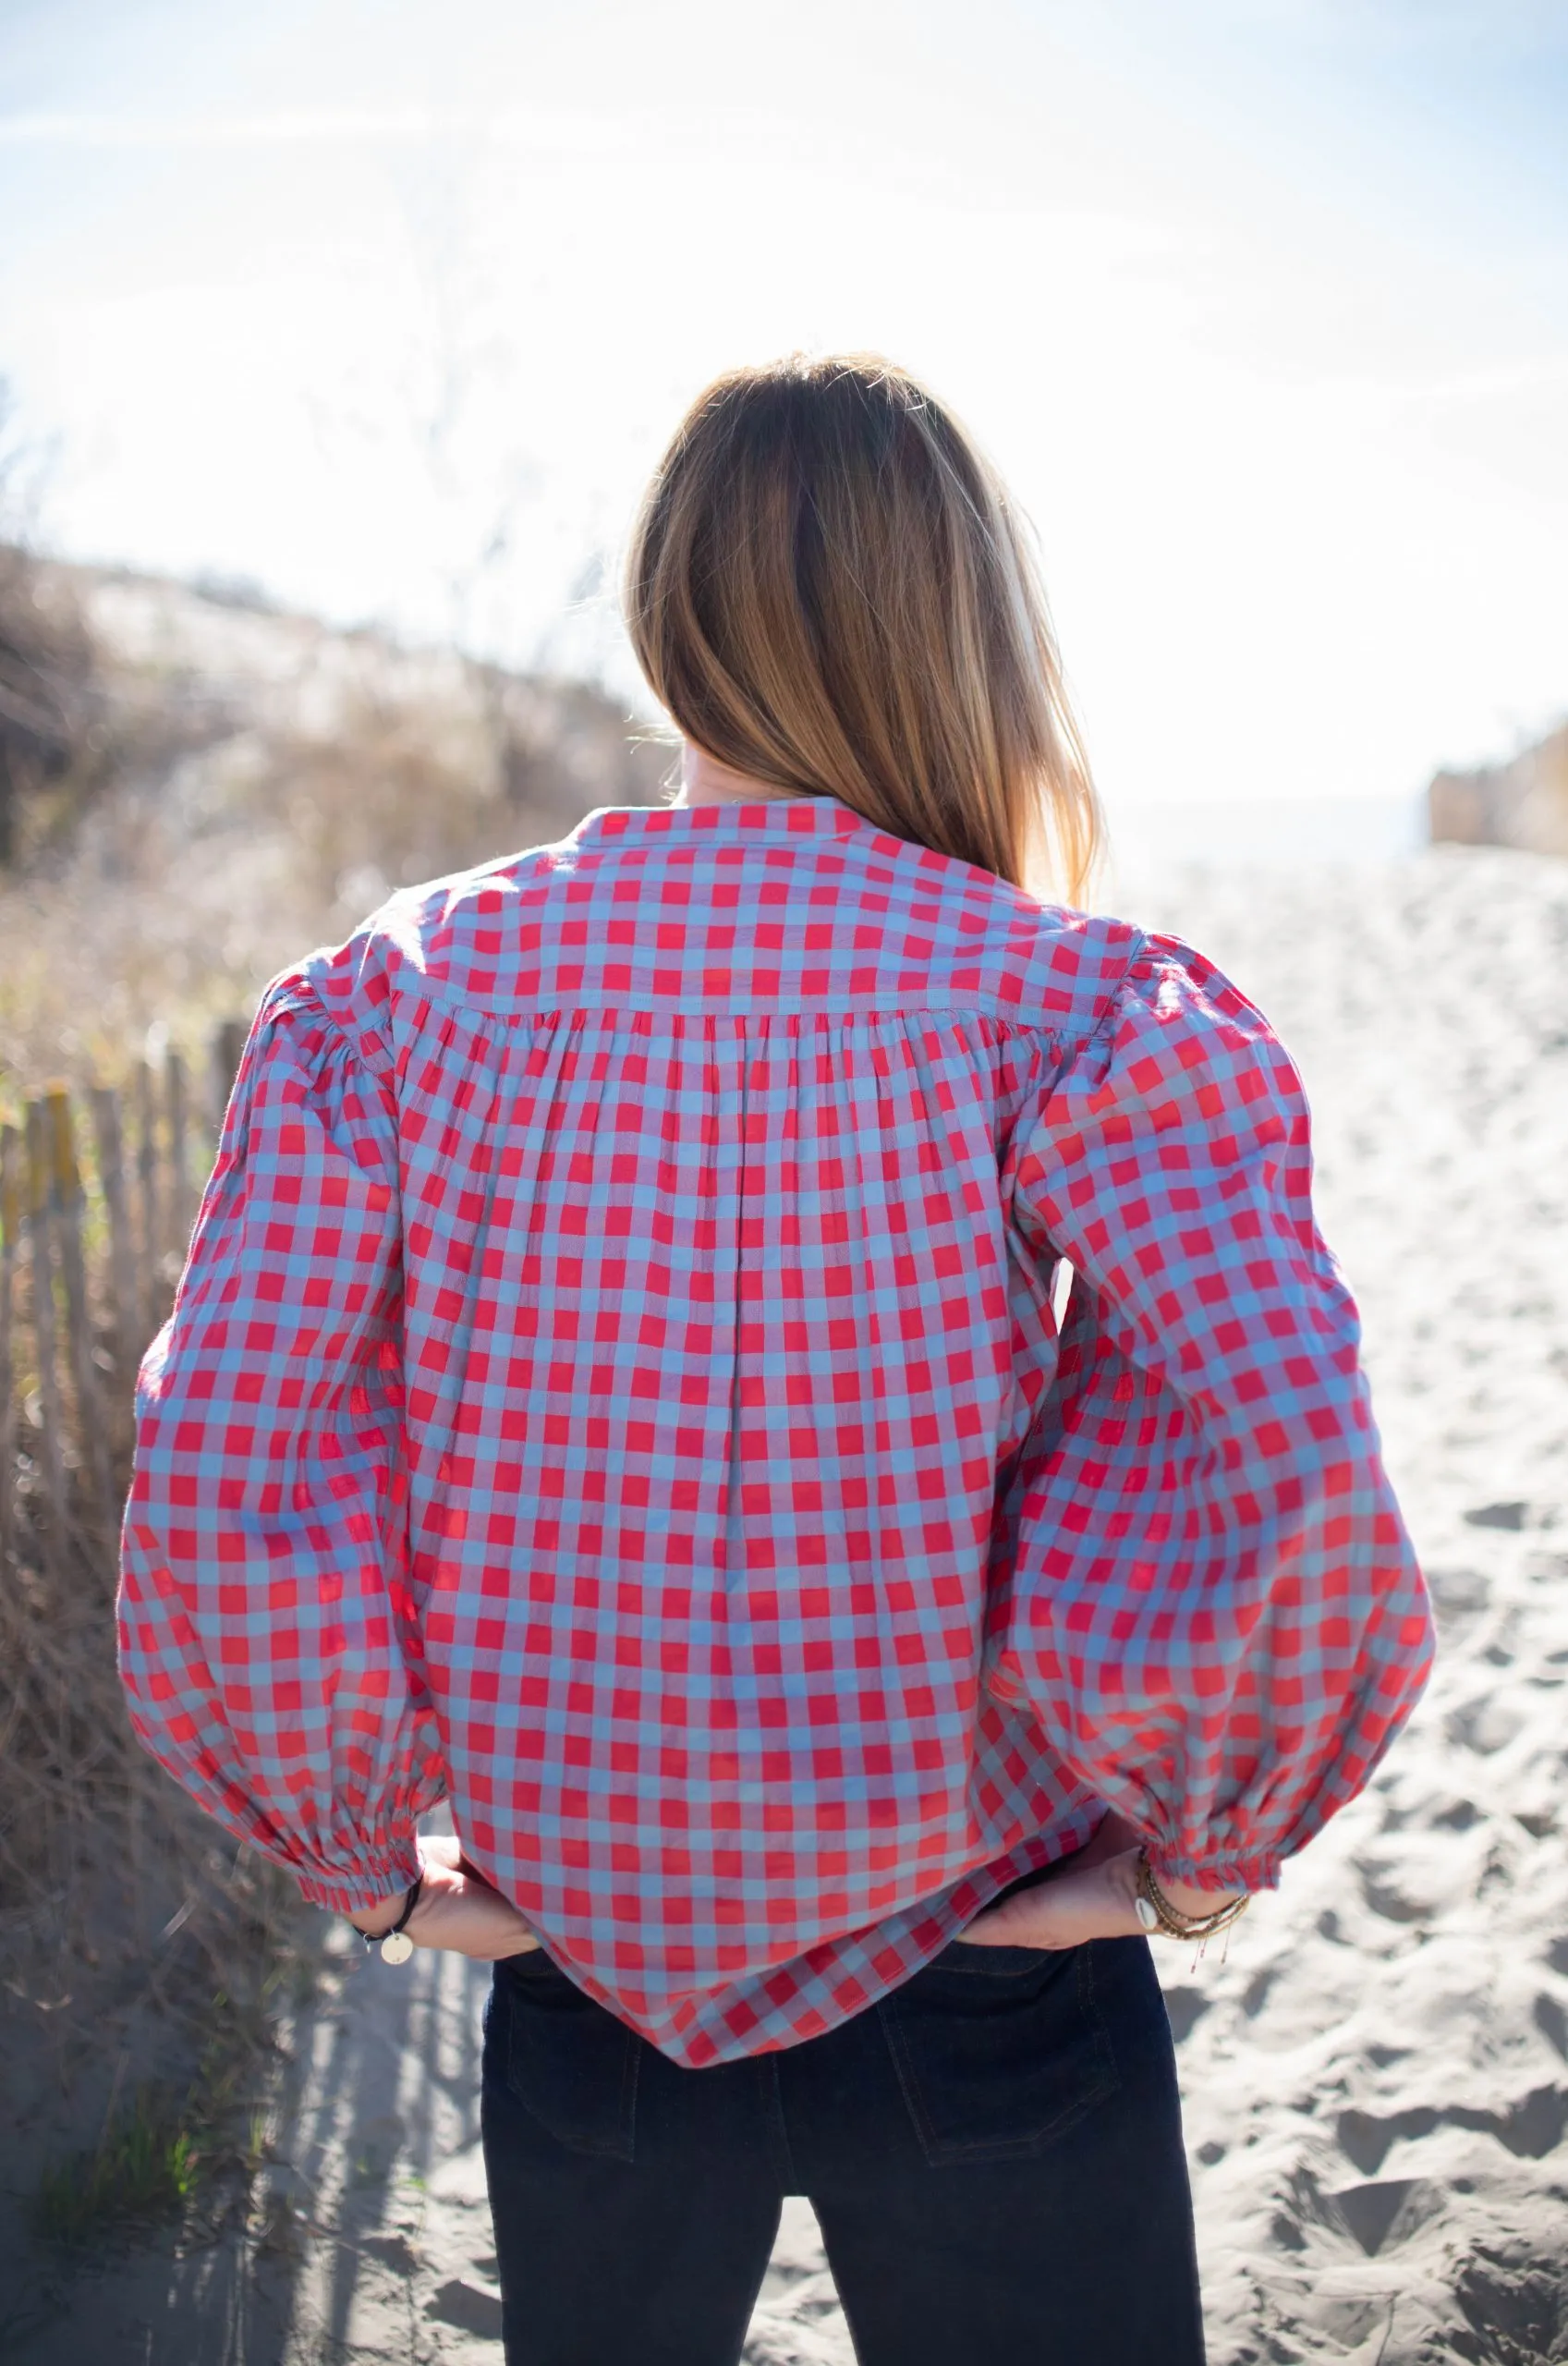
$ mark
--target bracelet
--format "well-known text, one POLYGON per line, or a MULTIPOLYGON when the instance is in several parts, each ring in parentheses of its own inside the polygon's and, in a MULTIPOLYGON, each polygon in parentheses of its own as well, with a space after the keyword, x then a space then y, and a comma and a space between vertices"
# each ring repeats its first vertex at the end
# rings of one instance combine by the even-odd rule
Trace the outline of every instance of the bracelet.
POLYGON ((1229 1929, 1250 1906, 1250 1894, 1228 1900, 1208 1915, 1187 1915, 1173 1905, 1161 1888, 1149 1862, 1147 1846, 1139 1848, 1137 1860, 1136 1910, 1145 1933, 1202 1943, 1229 1929))
POLYGON ((350 1920, 350 1925, 362 1939, 368 1951, 379 1945, 383 1960, 392 1964, 399 1964, 407 1960, 413 1952, 413 1944, 407 1934, 406 1928, 418 1904, 422 1888, 422 1872, 407 1892, 398 1921, 384 1933, 377 1934, 367 1933, 350 1920))

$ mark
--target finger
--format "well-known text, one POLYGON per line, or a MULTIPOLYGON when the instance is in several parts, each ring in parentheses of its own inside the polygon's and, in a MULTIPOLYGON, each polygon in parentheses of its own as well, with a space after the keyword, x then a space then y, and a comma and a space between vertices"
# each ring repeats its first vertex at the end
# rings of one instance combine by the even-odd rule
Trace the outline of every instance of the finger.
POLYGON ((978 1946, 1019 1946, 1046 1949, 1064 1947, 1076 1943, 1075 1938, 1061 1936, 1056 1929, 1037 1919, 1024 1924, 1014 1918, 993 1911, 979 1916, 958 1935, 962 1944, 978 1946))
POLYGON ((538 1949, 540 1944, 531 1933, 526 1931, 466 1928, 453 1933, 445 1943, 447 1951, 458 1953, 473 1960, 492 1962, 513 1959, 538 1949))
POLYGON ((978 1921, 959 1934, 959 1944, 979 1947, 1005 1946, 1040 1952, 1064 1951, 1080 1943, 1077 1938, 1053 1937, 1040 1933, 1017 1933, 1008 1930, 991 1932, 978 1921))
POLYGON ((541 1949, 541 1942, 532 1932, 525 1926, 504 1948, 499 1950, 495 1959, 499 1960, 541 1949))
POLYGON ((1033 1903, 1027 1912, 1017 1911, 1013 1904, 981 1914, 960 1935, 966 1945, 1052 1948, 1077 1944, 1086 1917, 1069 1899, 1064 1907, 1058 1901, 1047 1911, 1042 1905, 1033 1903))
POLYGON ((1092 1938, 1142 1935, 1136 1908, 1136 1851, 1092 1868, 1079 1868, 1054 1882, 1020 1893, 976 1920, 963 1935, 974 1945, 1010 1945, 1049 1948, 1076 1945, 1092 1938))
MULTIPOLYGON (((1118 1860, 1107 1859, 1092 1862, 1087 1850, 1051 1868, 1048 1877, 1011 1895, 977 1920, 974 1929, 985 1924, 998 1931, 1052 1928, 1089 1912, 1104 1910, 1119 1895, 1118 1860)), ((1131 1905, 1133 1891, 1128 1888, 1125 1900, 1131 1905)))
POLYGON ((409 1923, 408 1937, 418 1945, 427 1949, 460 1953, 480 1960, 496 1960, 505 1956, 526 1952, 539 1944, 527 1923, 511 1903, 480 1881, 440 1868, 409 1923))

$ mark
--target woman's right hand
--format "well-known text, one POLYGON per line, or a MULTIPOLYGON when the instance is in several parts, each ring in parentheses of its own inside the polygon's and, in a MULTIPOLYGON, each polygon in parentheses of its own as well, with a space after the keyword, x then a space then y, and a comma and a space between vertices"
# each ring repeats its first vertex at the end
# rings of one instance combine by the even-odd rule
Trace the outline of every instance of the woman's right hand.
MULTIPOLYGON (((405 1931, 414 1946, 457 1953, 478 1961, 496 1961, 533 1950, 541 1944, 517 1909, 468 1865, 456 1837, 420 1837, 419 1845, 423 1877, 419 1897, 405 1931)), ((401 1901, 394 1899, 373 1912, 355 1915, 356 1927, 375 1936, 391 1928, 401 1911, 401 1901)))
MULTIPOLYGON (((1114 1812, 1108 1813, 1086 1848, 1060 1862, 1046 1879, 1018 1891, 981 1913, 958 1935, 963 1944, 1065 1950, 1097 1938, 1147 1935, 1137 1911, 1140 1835, 1114 1812)), ((1228 1902, 1228 1895, 1162 1880, 1161 1891, 1179 1913, 1209 1914, 1228 1902)))

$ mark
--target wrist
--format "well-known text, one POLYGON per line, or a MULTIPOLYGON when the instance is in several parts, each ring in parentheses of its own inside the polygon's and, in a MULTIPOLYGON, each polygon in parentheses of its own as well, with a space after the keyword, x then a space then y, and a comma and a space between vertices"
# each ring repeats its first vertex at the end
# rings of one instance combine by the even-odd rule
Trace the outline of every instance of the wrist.
POLYGON ((1193 1885, 1176 1884, 1204 1901, 1197 1913, 1185 1909, 1156 1875, 1147 1846, 1137 1851, 1135 1872, 1135 1908, 1145 1934, 1197 1941, 1200 1956, 1209 1938, 1223 1933, 1249 1907, 1251 1893, 1245 1889, 1231 1893, 1205 1891, 1193 1885))
POLYGON ((384 1909, 379 1909, 373 1927, 351 1921, 368 1949, 379 1945, 383 1959, 390 1963, 406 1962, 414 1946, 407 1927, 419 1903, 424 1884, 422 1872, 406 1894, 395 1919, 386 1921, 384 1909))
POLYGON ((358 1909, 346 1918, 361 1935, 371 1939, 379 1938, 394 1928, 406 1908, 409 1889, 406 1886, 388 1897, 369 1908, 358 1909))
POLYGON ((1218 1911, 1248 1893, 1239 1884, 1220 1887, 1204 1887, 1191 1882, 1184 1882, 1159 1872, 1156 1867, 1155 1872, 1161 1892, 1177 1911, 1185 1916, 1203 1917, 1218 1911))

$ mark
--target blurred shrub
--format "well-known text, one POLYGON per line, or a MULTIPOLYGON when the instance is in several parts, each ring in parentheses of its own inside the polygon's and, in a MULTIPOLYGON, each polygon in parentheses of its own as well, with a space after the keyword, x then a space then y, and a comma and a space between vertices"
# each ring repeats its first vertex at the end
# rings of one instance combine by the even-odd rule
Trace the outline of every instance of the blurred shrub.
POLYGON ((444 651, 406 651, 372 633, 334 633, 311 621, 170 583, 55 566, 33 570, 47 600, 73 601, 93 666, 91 762, 50 826, 27 829, 0 884, 0 1107, 55 1073, 116 1075, 154 1029, 198 1051, 217 1017, 247 1015, 266 980, 314 945, 345 935, 394 889, 560 835, 594 805, 657 802, 668 752, 633 738, 621 706, 593 686, 521 678, 444 651))
POLYGON ((83 795, 103 773, 102 697, 93 642, 67 583, 57 575, 51 579, 30 552, 18 543, 0 543, 0 863, 13 862, 27 841, 70 819, 83 795))

